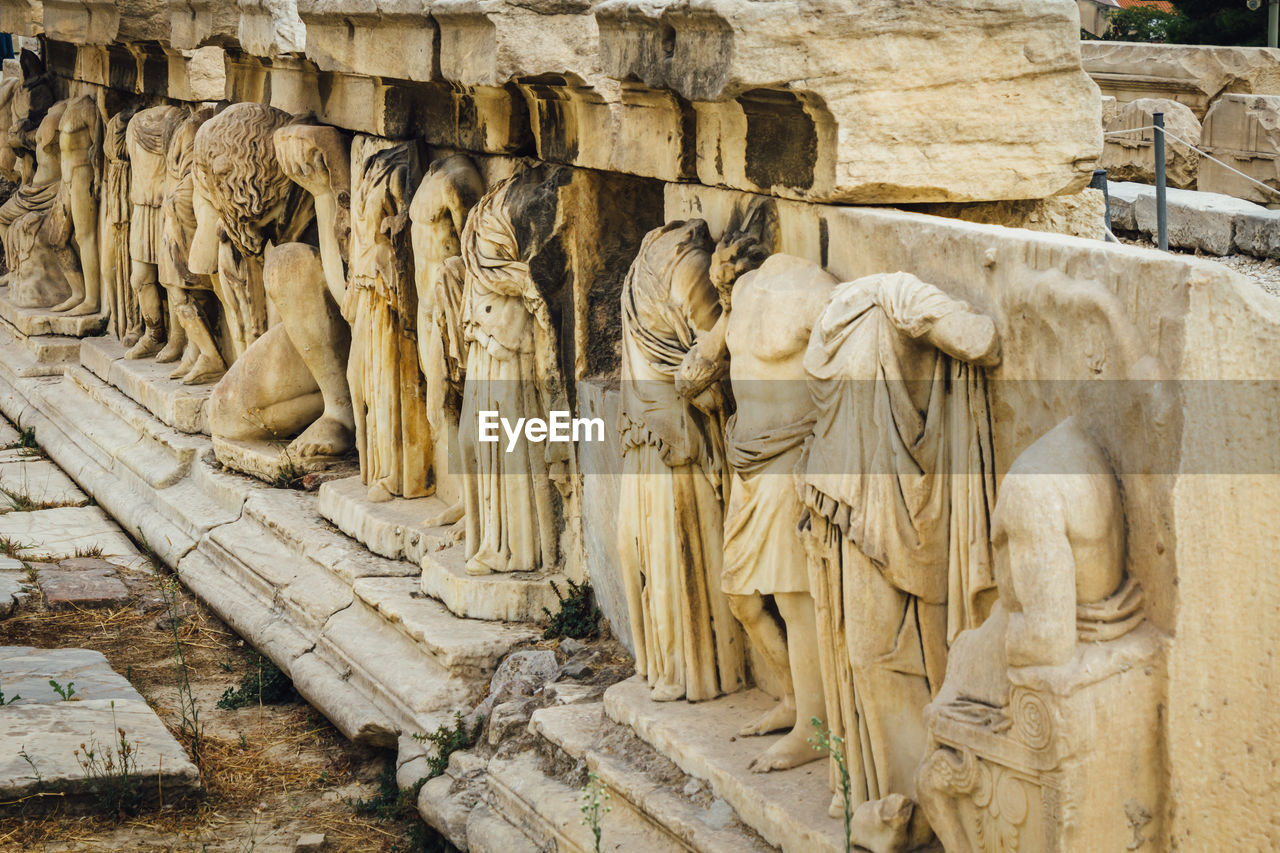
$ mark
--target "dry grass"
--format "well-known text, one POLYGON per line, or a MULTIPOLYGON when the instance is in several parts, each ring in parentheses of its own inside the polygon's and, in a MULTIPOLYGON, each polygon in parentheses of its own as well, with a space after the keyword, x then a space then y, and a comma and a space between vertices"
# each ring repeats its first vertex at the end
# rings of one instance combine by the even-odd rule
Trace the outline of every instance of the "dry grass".
MULTIPOLYGON (((234 633, 185 593, 180 593, 180 610, 185 613, 179 629, 204 731, 202 740, 204 796, 189 802, 171 802, 119 824, 103 816, 71 816, 54 811, 37 817, 0 818, 0 851, 249 851, 290 850, 300 833, 325 832, 329 851, 406 851, 407 823, 381 822, 355 814, 346 800, 370 796, 377 790, 374 780, 386 757, 375 751, 352 744, 304 702, 280 706, 253 706, 232 712, 215 708, 216 699, 252 665, 250 651, 234 633)), ((173 636, 168 625, 157 624, 166 612, 142 584, 133 584, 152 607, 52 612, 41 609, 18 613, 0 623, 0 645, 97 649, 137 688, 181 741, 181 726, 173 636)))

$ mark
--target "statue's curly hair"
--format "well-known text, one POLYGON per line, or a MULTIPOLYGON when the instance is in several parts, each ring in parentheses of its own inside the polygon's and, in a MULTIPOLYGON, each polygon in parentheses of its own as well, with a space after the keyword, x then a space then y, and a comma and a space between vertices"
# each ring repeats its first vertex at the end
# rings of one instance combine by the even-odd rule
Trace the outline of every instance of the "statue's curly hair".
POLYGON ((265 213, 287 199, 293 185, 277 163, 273 139, 274 130, 291 122, 291 115, 281 110, 257 103, 236 103, 203 124, 197 133, 194 145, 194 173, 196 182, 208 196, 218 212, 223 231, 240 252, 249 255, 261 254, 269 235, 263 231, 260 220, 265 213))

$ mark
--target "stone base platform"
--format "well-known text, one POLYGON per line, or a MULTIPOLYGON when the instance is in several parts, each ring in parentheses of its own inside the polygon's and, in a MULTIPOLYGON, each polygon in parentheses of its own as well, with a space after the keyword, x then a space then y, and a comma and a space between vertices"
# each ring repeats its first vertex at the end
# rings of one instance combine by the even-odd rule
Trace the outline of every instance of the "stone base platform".
POLYGON ((40 650, 28 647, 0 647, 0 674, 7 700, 20 695, 20 701, 5 706, 0 718, 0 741, 11 746, 0 755, 0 813, 27 813, 53 807, 74 812, 82 803, 91 808, 100 783, 90 778, 74 752, 87 743, 101 754, 115 756, 120 728, 134 747, 138 777, 151 781, 142 787, 142 794, 149 799, 171 798, 200 790, 199 771, 170 732, 128 681, 112 670, 101 652, 79 649, 40 650), (50 678, 64 684, 75 681, 76 701, 62 701, 50 685, 50 678))
POLYGON ((472 576, 465 573, 465 550, 459 539, 462 532, 449 526, 428 527, 427 520, 447 509, 443 501, 433 497, 372 503, 359 476, 326 482, 319 488, 319 512, 334 525, 378 555, 421 564, 421 592, 444 603, 456 615, 468 618, 516 622, 542 622, 546 617, 543 608, 555 613, 560 606, 553 583, 563 592, 567 591, 567 576, 557 571, 549 571, 472 576))
POLYGON ((16 376, 29 377, 59 375, 66 366, 78 363, 81 339, 67 336, 43 335, 29 337, 0 317, 0 345, 4 345, 9 362, 8 367, 16 376))
POLYGON ((233 470, 272 484, 284 484, 306 474, 349 467, 358 472, 358 460, 348 457, 323 456, 319 457, 299 457, 289 453, 287 442, 263 442, 235 441, 216 437, 212 439, 213 454, 221 464, 233 470))
POLYGON ((108 316, 102 313, 83 316, 71 316, 65 313, 56 313, 47 309, 19 307, 9 297, 8 287, 0 287, 0 317, 24 335, 29 337, 50 335, 83 338, 101 335, 107 326, 108 316))
POLYGON ((826 814, 833 795, 828 786, 828 761, 821 759, 789 770, 760 774, 749 771, 749 762, 782 736, 737 738, 741 725, 763 713, 776 701, 759 690, 744 691, 707 702, 654 702, 642 677, 634 677, 611 687, 604 695, 604 711, 610 719, 633 730, 635 734, 693 778, 705 781, 716 796, 724 800, 764 841, 788 853, 841 853, 844 849, 843 822, 826 814))
MULTIPOLYGON (((25 377, 12 369, 21 341, 0 337, 0 410, 23 428, 32 428, 43 451, 101 506, 50 512, 108 512, 129 534, 174 568, 184 583, 247 640, 288 674, 302 694, 352 740, 393 747, 416 733, 430 731, 476 704, 499 660, 514 646, 536 638, 534 627, 461 619, 420 592, 418 564, 377 556, 331 527, 321 516, 315 494, 282 489, 225 470, 215 460, 210 439, 169 426, 151 410, 83 366, 67 367, 60 377, 25 377)), ((153 388, 167 393, 183 386, 167 377, 153 388)), ((166 401, 156 409, 177 411, 173 401, 166 401)), ((108 362, 107 375, 115 377, 117 360, 108 362)))
POLYGON ((166 425, 185 433, 197 434, 207 432, 204 409, 214 385, 187 386, 169 378, 175 364, 158 364, 152 359, 124 359, 125 349, 118 340, 107 336, 83 341, 80 350, 80 363, 97 378, 113 386, 144 408, 166 425))

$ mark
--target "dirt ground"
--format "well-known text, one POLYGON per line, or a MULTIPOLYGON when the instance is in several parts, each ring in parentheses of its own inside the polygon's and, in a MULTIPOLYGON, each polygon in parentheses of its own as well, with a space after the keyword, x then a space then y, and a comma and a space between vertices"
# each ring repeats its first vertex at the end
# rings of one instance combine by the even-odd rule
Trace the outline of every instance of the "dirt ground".
POLYGON ((262 666, 250 647, 166 575, 129 577, 135 603, 122 609, 51 612, 35 601, 0 622, 0 645, 97 649, 135 686, 201 767, 205 794, 187 802, 166 802, 120 820, 105 815, 75 816, 55 810, 38 816, 0 818, 0 851, 257 851, 263 853, 289 852, 303 833, 325 833, 325 851, 442 851, 450 849, 416 817, 406 797, 397 803, 384 786, 392 754, 351 744, 316 711, 300 699, 281 704, 263 704, 257 700, 238 710, 221 710, 216 704, 226 689, 240 686, 243 676, 259 674, 262 666), (181 642, 201 733, 199 747, 184 726, 176 650, 181 642), (159 589, 166 583, 175 596, 167 606, 159 589), (170 612, 177 614, 177 642, 170 621, 170 612))

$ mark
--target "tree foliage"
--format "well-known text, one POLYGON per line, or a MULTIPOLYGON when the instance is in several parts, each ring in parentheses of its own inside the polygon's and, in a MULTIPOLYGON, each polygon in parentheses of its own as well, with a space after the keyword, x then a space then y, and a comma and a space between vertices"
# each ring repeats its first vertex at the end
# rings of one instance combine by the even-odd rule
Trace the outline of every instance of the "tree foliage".
POLYGON ((1266 44, 1267 32, 1267 0, 1262 0, 1262 7, 1255 11, 1248 9, 1245 0, 1171 0, 1179 13, 1169 30, 1169 41, 1179 43, 1236 46, 1261 46, 1266 44))
POLYGON ((1178 16, 1153 7, 1133 7, 1114 11, 1107 16, 1108 28, 1103 38, 1112 41, 1159 42, 1174 41, 1170 37, 1170 31, 1176 25, 1178 16))

